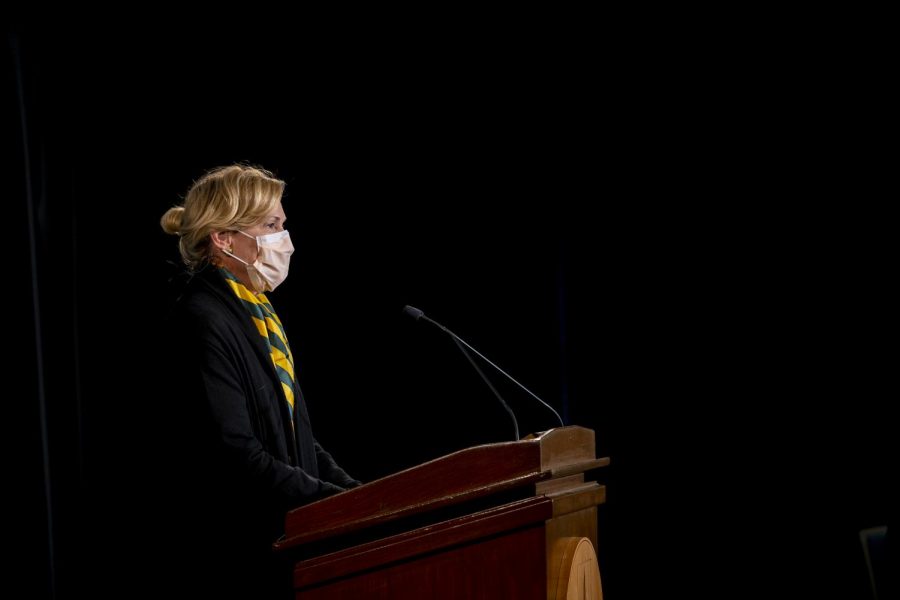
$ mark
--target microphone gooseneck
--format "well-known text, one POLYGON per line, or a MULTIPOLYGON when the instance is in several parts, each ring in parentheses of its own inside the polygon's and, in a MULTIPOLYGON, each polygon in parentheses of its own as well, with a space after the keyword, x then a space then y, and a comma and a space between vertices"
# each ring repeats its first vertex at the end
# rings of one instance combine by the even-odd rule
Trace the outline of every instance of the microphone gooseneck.
POLYGON ((489 387, 512 418, 515 430, 515 439, 520 440, 517 420, 514 413, 466 350, 466 347, 482 359, 551 411, 555 415, 561 426, 565 426, 563 420, 555 409, 535 394, 461 338, 444 326, 425 315, 423 311, 407 304, 402 311, 416 320, 425 320, 447 333, 453 340, 489 387))

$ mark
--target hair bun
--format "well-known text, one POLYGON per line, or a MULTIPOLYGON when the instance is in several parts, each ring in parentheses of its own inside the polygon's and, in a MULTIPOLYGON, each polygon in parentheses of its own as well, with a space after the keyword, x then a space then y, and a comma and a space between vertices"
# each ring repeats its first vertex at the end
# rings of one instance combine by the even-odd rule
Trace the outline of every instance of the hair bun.
POLYGON ((184 210, 184 206, 177 206, 169 209, 162 217, 160 221, 163 230, 168 234, 179 235, 181 229, 184 210))

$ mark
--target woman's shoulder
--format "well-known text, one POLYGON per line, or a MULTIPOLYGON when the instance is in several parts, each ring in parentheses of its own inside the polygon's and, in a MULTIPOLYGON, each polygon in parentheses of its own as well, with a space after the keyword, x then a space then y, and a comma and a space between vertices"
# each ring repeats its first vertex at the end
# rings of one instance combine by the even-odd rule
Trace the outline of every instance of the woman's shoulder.
POLYGON ((175 288, 174 299, 171 312, 175 318, 183 318, 187 317, 199 323, 208 323, 217 322, 228 317, 229 311, 226 303, 228 299, 222 278, 214 269, 208 268, 194 272, 184 273, 172 284, 175 288))

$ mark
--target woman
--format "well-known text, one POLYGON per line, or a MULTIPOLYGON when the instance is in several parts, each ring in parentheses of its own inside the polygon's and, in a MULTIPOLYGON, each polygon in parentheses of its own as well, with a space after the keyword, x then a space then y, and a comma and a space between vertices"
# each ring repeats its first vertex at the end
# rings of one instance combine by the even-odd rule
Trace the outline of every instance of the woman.
POLYGON ((266 294, 284 282, 293 250, 281 201, 285 183, 263 169, 234 165, 210 170, 190 188, 183 205, 169 209, 160 220, 165 232, 179 236, 179 250, 191 276, 173 309, 170 322, 180 357, 167 387, 177 402, 178 417, 173 469, 186 538, 193 538, 196 549, 185 554, 207 559, 187 566, 199 577, 198 585, 208 594, 216 583, 226 595, 259 597, 291 589, 272 558, 271 545, 281 534, 286 510, 358 485, 314 439, 305 402, 297 384, 294 360, 285 330, 266 294))

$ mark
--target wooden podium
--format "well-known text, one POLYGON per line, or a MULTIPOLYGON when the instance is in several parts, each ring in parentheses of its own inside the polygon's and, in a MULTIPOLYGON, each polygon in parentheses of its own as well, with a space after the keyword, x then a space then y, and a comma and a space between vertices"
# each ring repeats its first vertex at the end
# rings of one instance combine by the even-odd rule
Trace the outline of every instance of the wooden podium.
POLYGON ((346 598, 361 599, 549 599, 602 598, 595 550, 597 543, 597 506, 605 501, 605 487, 585 479, 584 472, 608 465, 609 458, 596 458, 594 431, 572 425, 533 435, 519 441, 482 445, 461 450, 289 512, 286 518, 286 536, 274 545, 275 550, 294 564, 294 587, 297 600, 346 598))

